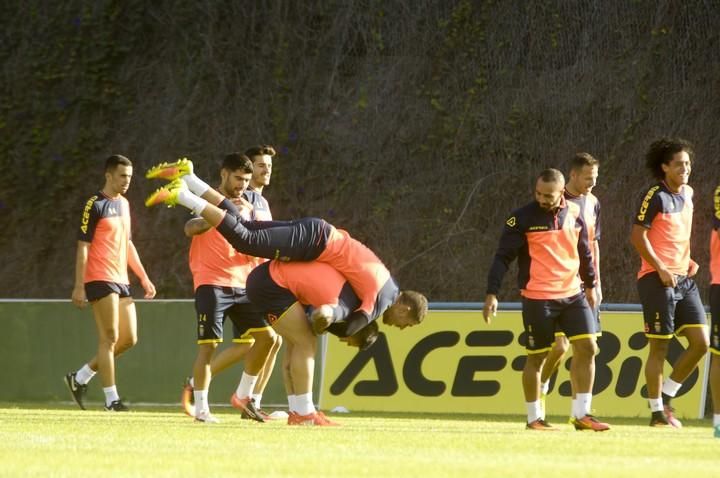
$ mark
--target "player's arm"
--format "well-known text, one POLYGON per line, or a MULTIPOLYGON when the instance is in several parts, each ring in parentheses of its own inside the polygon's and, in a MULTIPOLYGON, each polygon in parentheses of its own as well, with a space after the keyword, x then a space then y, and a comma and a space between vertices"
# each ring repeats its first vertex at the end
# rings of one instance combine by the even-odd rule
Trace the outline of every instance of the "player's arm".
POLYGON ((591 249, 594 245, 590 244, 588 230, 583 216, 582 215, 577 218, 576 223, 580 228, 580 232, 578 240, 577 249, 579 257, 579 273, 580 277, 583 281, 585 289, 585 293, 589 306, 594 309, 597 305, 597 293, 595 289, 596 285, 596 273, 591 249))
POLYGON ((600 270, 600 248, 599 243, 601 236, 601 209, 600 204, 596 199, 595 208, 595 231, 593 245, 594 261, 596 277, 596 284, 597 302, 598 306, 601 304, 602 300, 601 275, 600 270))
POLYGON ((156 295, 156 290, 154 285, 150 280, 140 260, 139 255, 132 241, 128 241, 128 264, 131 269, 140 280, 142 286, 145 292, 144 298, 151 299, 156 295))
POLYGON ((596 286, 596 298, 598 307, 602 302, 602 294, 600 274, 600 252, 599 241, 595 240, 593 243, 593 251, 595 260, 596 286))
POLYGON ((658 186, 655 186, 647 192, 635 217, 634 223, 632 228, 630 242, 639 254, 651 267, 657 271, 662 284, 668 287, 675 287, 676 283, 676 278, 667 268, 656 254, 652 245, 648 237, 648 232, 656 215, 660 212, 660 202, 657 195, 658 186))
POLYGON ((186 222, 184 228, 184 232, 187 237, 190 237, 201 234, 207 231, 212 227, 206 220, 201 217, 191 219, 186 222))
POLYGON ((86 307, 87 301, 84 286, 84 280, 87 264, 90 242, 78 241, 76 254, 75 277, 74 286, 71 298, 74 305, 80 308, 86 307))
POLYGON ((491 322, 491 316, 495 316, 498 304, 497 295, 499 292, 503 278, 511 263, 516 259, 519 252, 526 244, 526 237, 519 223, 518 214, 514 214, 507 220, 502 233, 497 250, 488 273, 486 294, 483 312, 483 317, 487 324, 491 322))

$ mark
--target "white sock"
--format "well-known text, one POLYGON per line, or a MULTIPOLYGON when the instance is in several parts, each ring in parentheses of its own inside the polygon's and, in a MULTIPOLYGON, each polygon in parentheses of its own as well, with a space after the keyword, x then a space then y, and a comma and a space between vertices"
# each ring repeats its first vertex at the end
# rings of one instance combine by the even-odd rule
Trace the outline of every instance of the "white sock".
POLYGON ((245 372, 243 372, 240 382, 235 393, 238 398, 245 398, 251 396, 256 383, 258 379, 258 375, 254 376, 249 375, 245 372))
POLYGON ((308 391, 308 393, 296 395, 296 405, 297 407, 296 412, 300 415, 307 415, 315 412, 315 409, 312 398, 312 393, 308 391))
POLYGON ((577 400, 576 398, 572 398, 571 401, 571 410, 570 415, 571 417, 575 417, 576 416, 576 412, 578 409, 578 405, 577 400))
POLYGON ((191 192, 199 197, 200 196, 210 189, 209 185, 199 178, 193 173, 188 175, 183 176, 182 179, 186 184, 191 192))
POLYGON ((253 394, 252 397, 253 398, 256 409, 260 409, 261 407, 262 393, 258 393, 260 394, 253 394))
POLYGON ((714 414, 713 417, 713 426, 720 426, 720 414, 714 414))
POLYGON ((76 373, 75 379, 78 384, 84 385, 88 383, 95 375, 97 372, 91 369, 88 364, 84 364, 76 373))
POLYGON ((549 391, 549 380, 546 380, 548 381, 542 383, 541 386, 541 393, 546 396, 549 391))
POLYGON ((208 394, 208 390, 194 390, 195 411, 196 417, 205 412, 209 412, 208 394))
POLYGON ((582 418, 587 415, 591 415, 592 393, 577 393, 575 401, 576 402, 575 411, 575 418, 582 418))
POLYGON ((186 190, 181 190, 178 194, 178 202, 185 207, 193 211, 194 213, 199 215, 204 209, 207 205, 207 201, 201 198, 186 190))
POLYGON ((540 400, 537 400, 533 402, 526 402, 526 406, 528 419, 528 423, 531 423, 541 418, 541 413, 542 413, 540 400))
POLYGON ((671 397, 675 397, 675 396, 682 385, 681 383, 678 383, 668 377, 665 380, 662 387, 662 393, 663 393, 671 397))
POLYGON ((651 412, 662 411, 663 409, 663 401, 661 397, 659 398, 649 398, 648 401, 651 411, 651 412))
POLYGON ((287 396, 288 400, 288 410, 291 412, 297 412, 296 399, 297 395, 289 395, 287 396))
POLYGON ((103 390, 105 397, 106 406, 110 406, 113 402, 119 400, 120 398, 118 394, 117 389, 115 385, 108 387, 104 387, 103 390))

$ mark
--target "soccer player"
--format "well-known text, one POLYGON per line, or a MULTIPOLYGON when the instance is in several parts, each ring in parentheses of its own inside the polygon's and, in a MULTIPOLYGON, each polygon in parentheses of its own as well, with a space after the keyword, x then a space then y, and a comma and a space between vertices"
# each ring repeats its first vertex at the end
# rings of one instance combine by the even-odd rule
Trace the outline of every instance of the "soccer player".
MULTIPOLYGON (((245 369, 236 392, 230 397, 232 406, 242 411, 243 417, 263 422, 265 417, 257 408, 252 396, 260 374, 268 361, 274 362, 278 347, 278 336, 264 319, 260 310, 251 304, 245 293, 245 282, 248 274, 261 261, 235 251, 219 233, 202 218, 193 218, 186 223, 185 234, 192 239, 189 256, 190 268, 193 274, 198 325, 198 351, 193 370, 193 380, 185 386, 181 401, 186 412, 200 422, 213 423, 219 421, 209 412, 208 391, 211 377, 245 357, 245 369), (214 357, 217 346, 222 341, 223 324, 227 316, 233 321, 233 345, 214 357), (194 410, 190 409, 189 396, 192 392, 194 400, 194 410)), ((218 191, 240 208, 247 218, 270 219, 266 201, 259 194, 245 190, 251 179, 253 168, 250 159, 240 153, 230 153, 224 158, 220 172, 221 182, 218 191), (264 217, 252 217, 259 211, 264 213, 264 217)))
MULTIPOLYGON (((266 318, 284 338, 287 345, 284 373, 290 411, 288 425, 332 425, 322 413, 315 410, 312 398, 312 384, 317 340, 311 328, 306 314, 308 306, 324 309, 324 313, 335 318, 328 331, 347 338, 349 344, 365 348, 373 343, 377 335, 377 326, 375 320, 353 334, 348 334, 345 320, 359 304, 359 299, 341 274, 329 265, 320 261, 302 262, 287 262, 272 261, 259 266, 250 273, 247 282, 247 292, 251 301, 266 312, 266 318)), ((383 323, 402 328, 408 326, 405 314, 394 314, 394 306, 390 306, 383 315, 383 323)), ((412 315, 424 315, 425 311, 417 311, 412 315)), ((393 297, 378 299, 392 301, 393 297)))
MULTIPOLYGON (((599 337, 601 331, 599 317, 599 308, 602 298, 600 275, 599 249, 600 229, 600 204, 596 196, 592 195, 592 190, 596 184, 599 166, 599 161, 589 154, 584 152, 575 154, 570 161, 569 178, 565 186, 564 196, 567 201, 576 203, 580 208, 587 228, 590 250, 592 254, 596 280, 596 304, 593 310, 596 324, 596 332, 599 337)), ((555 344, 548 354, 541 373, 542 394, 543 398, 548 392, 550 379, 557 370, 565 354, 569 348, 569 342, 563 332, 557 331, 555 339, 555 344)), ((571 379, 573 402, 575 401, 575 393, 571 379)))
POLYGON ((651 413, 650 426, 672 426, 678 428, 683 425, 674 415, 671 400, 708 350, 705 313, 693 277, 700 266, 690 256, 690 243, 693 207, 693 190, 688 184, 693 158, 692 146, 686 140, 665 138, 652 143, 646 155, 646 166, 659 182, 648 189, 638 208, 631 234, 631 242, 641 257, 641 266, 637 276, 637 286, 643 311, 645 335, 648 339, 649 349, 645 370, 648 397, 651 413), (663 381, 663 366, 673 334, 687 338, 688 346, 673 365, 672 373, 663 381))
POLYGON ((713 416, 714 438, 720 438, 720 185, 714 191, 714 207, 713 226, 710 249, 711 253, 711 272, 710 305, 712 321, 710 350, 711 354, 710 382, 713 405, 713 416))
POLYGON ((577 392, 573 412, 572 423, 577 430, 605 431, 609 429, 608 424, 599 421, 591 415, 592 388, 594 377, 594 358, 597 351, 593 310, 596 305, 595 274, 587 230, 580 207, 576 203, 565 200, 563 194, 565 183, 562 173, 555 169, 546 169, 538 176, 535 187, 535 201, 512 212, 506 223, 488 275, 487 293, 483 313, 486 323, 496 313, 498 305, 497 295, 503 278, 511 263, 517 258, 519 267, 518 281, 522 299, 522 316, 527 339, 527 357, 522 378, 528 416, 526 427, 531 430, 545 431, 556 429, 545 421, 540 401, 540 372, 546 357, 553 344, 556 328, 568 337, 573 349, 573 358, 570 373, 577 392))
MULTIPOLYGON (((247 190, 252 199, 252 209, 253 219, 264 221, 273 220, 268 202, 262 195, 263 188, 270 183, 272 167, 272 159, 276 154, 274 149, 270 146, 260 146, 247 149, 245 153, 253 163, 252 174, 247 190)), ((241 338, 237 335, 238 331, 234 324, 234 331, 236 336, 233 341, 233 346, 224 349, 213 356, 210 366, 212 375, 217 374, 243 359, 247 353, 252 342, 248 341, 247 337, 241 338)), ((274 367, 277 355, 282 344, 281 336, 274 334, 274 343, 265 363, 258 376, 252 396, 252 401, 257 412, 267 421, 273 418, 264 412, 261 404, 263 392, 268 383, 274 367)), ((188 415, 193 416, 195 412, 192 403, 194 399, 194 378, 188 378, 184 386, 181 398, 181 403, 184 410, 188 415)), ((207 225, 207 223, 200 217, 187 222, 189 226, 193 221, 207 225)), ((243 410, 241 417, 249 419, 253 418, 243 410)), ((186 226, 186 233, 190 232, 186 226)))
MULTIPOLYGON (((379 304, 376 299, 383 294, 385 288, 397 290, 397 286, 383 264, 372 251, 344 231, 336 228, 319 218, 307 218, 286 222, 267 221, 247 222, 241 219, 234 205, 194 174, 192 162, 184 158, 174 163, 164 163, 152 168, 145 177, 168 179, 170 183, 151 194, 145 203, 148 207, 163 203, 172 206, 180 204, 200 215, 218 231, 238 251, 252 256, 289 261, 307 261, 316 260, 328 263, 345 276, 361 299, 360 307, 348 318, 348 335, 352 335, 385 311, 392 304, 379 304)), ((408 315, 425 309, 406 305, 421 300, 427 301, 420 293, 404 291, 396 295, 396 300, 392 305, 392 314, 405 314, 406 325, 415 325, 425 317, 408 315)), ((321 333, 333 320, 319 313, 312 324, 316 333, 321 333)))
POLYGON ((89 198, 85 204, 80 223, 76 257, 75 282, 72 294, 72 303, 81 309, 91 303, 98 334, 97 355, 75 372, 69 373, 63 378, 74 400, 82 410, 86 409, 84 401, 88 382, 99 371, 105 397, 105 411, 128 411, 128 407, 120 400, 115 381, 115 358, 134 346, 137 341, 136 309, 131 294, 127 269, 128 264, 140 281, 146 299, 152 299, 156 293, 155 287, 148 277, 132 240, 129 204, 124 195, 130 186, 133 170, 131 161, 122 155, 112 155, 105 161, 105 183, 101 191, 89 198))

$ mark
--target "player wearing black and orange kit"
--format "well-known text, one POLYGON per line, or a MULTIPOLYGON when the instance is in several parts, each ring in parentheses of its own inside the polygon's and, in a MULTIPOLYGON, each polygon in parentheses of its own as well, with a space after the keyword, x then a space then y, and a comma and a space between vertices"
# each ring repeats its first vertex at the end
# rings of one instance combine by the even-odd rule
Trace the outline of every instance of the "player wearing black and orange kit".
MULTIPOLYGON (((353 345, 364 347, 371 345, 377 335, 377 323, 373 321, 354 335, 348 337, 345 321, 360 304, 358 297, 340 273, 329 265, 318 261, 293 263, 270 261, 253 270, 247 279, 247 293, 252 302, 266 312, 267 319, 284 338, 287 350, 284 356, 284 376, 290 411, 288 425, 332 425, 322 413, 315 410, 312 398, 312 384, 317 341, 312 331, 306 315, 310 306, 325 309, 325 313, 335 319, 328 329, 353 345)), ((377 297, 379 303, 394 303, 398 289, 388 288, 377 297)))
POLYGON ((527 428, 533 430, 556 430, 544 420, 540 399, 540 372, 546 357, 552 346, 556 327, 565 333, 572 345, 574 356, 570 372, 577 389, 576 401, 573 413, 573 423, 576 429, 602 431, 609 429, 608 425, 597 420, 590 414, 594 373, 594 358, 597 350, 592 309, 596 304, 595 289, 596 281, 586 226, 579 207, 563 198, 565 182, 562 173, 554 169, 547 169, 541 173, 536 182, 535 201, 513 212, 507 220, 488 275, 487 292, 483 312, 486 323, 497 312, 497 296, 503 278, 513 260, 518 259, 518 285, 522 298, 522 316, 527 339, 527 357, 522 380, 528 415, 527 428))
MULTIPOLYGON (((569 178, 566 184, 564 194, 566 201, 574 203, 579 207, 585 223, 595 272, 596 284, 595 290, 597 301, 593 310, 596 326, 596 334, 600 335, 599 307, 602 300, 599 253, 599 241, 601 233, 600 224, 600 204, 596 196, 592 195, 592 190, 595 186, 598 177, 599 161, 587 153, 576 153, 570 161, 569 166, 569 178)), ((565 354, 569 348, 569 343, 565 334, 557 329, 555 342, 547 357, 541 373, 542 401, 544 407, 544 398, 549 390, 550 379, 557 370, 565 354)), ((576 398, 574 385, 571 378, 571 384, 574 410, 576 398)))
MULTIPOLYGON (((245 368, 238 388, 231 398, 231 404, 243 412, 243 417, 263 422, 265 418, 251 397, 260 373, 269 360, 273 366, 279 338, 264 319, 261 311, 248 300, 245 290, 246 278, 253 268, 264 260, 238 253, 223 237, 202 218, 195 218, 186 222, 185 233, 192 238, 189 255, 189 262, 193 277, 198 325, 197 331, 199 348, 193 371, 193 377, 184 387, 181 403, 186 413, 201 422, 214 423, 218 421, 210 412, 208 401, 208 390, 211 377, 233 364, 245 358, 245 368), (223 323, 228 316, 233 323, 233 345, 214 357, 215 349, 223 339, 223 323), (191 394, 194 399, 194 409, 190 405, 191 394)), ((252 175, 252 164, 249 158, 239 153, 230 153, 224 159, 220 170, 221 182, 219 189, 229 200, 241 207, 247 219, 272 220, 266 201, 257 193, 246 190, 252 175)))
POLYGON ((710 338, 711 365, 710 374, 710 381, 713 403, 713 418, 714 436, 720 439, 720 185, 714 190, 713 205, 713 228, 711 233, 710 252, 711 283, 710 290, 710 307, 712 320, 710 338))
MULTIPOLYGON (((400 291, 396 301, 384 310, 379 310, 376 301, 379 292, 391 278, 389 272, 373 252, 345 232, 318 218, 305 218, 293 221, 245 222, 239 215, 236 207, 194 174, 192 162, 184 158, 174 163, 164 163, 153 168, 147 173, 146 177, 166 179, 172 182, 154 192, 145 202, 148 207, 163 203, 172 206, 180 204, 198 213, 221 234, 237 251, 254 256, 287 261, 309 261, 316 260, 328 263, 346 277, 361 300, 361 305, 348 319, 348 333, 352 335, 372 321, 372 316, 382 314, 384 318, 398 325, 411 326, 420 323, 427 309, 427 299, 415 291, 400 291)), ((329 321, 321 320, 321 327, 314 327, 318 332, 329 321)), ((328 319, 319 315, 318 319, 328 319)))
POLYGON ((697 273, 698 264, 691 259, 690 247, 693 207, 693 190, 687 183, 691 170, 693 155, 691 144, 679 139, 661 139, 651 144, 646 156, 646 165, 660 182, 654 185, 644 194, 636 214, 630 240, 642 259, 637 284, 643 311, 645 334, 650 345, 645 370, 649 403, 652 413, 650 425, 681 427, 681 423, 674 415, 670 401, 707 351, 708 343, 705 314, 693 276, 697 273), (663 366, 673 334, 686 337, 689 346, 675 362, 671 374, 663 381, 663 366))
POLYGON ((155 288, 144 269, 132 240, 129 203, 122 195, 127 192, 132 176, 132 164, 125 156, 112 155, 105 162, 105 184, 102 190, 85 203, 80 224, 76 260, 75 285, 72 294, 72 303, 81 308, 91 303, 98 332, 98 348, 96 356, 76 372, 68 373, 64 379, 74 400, 84 410, 84 398, 89 380, 99 371, 105 395, 105 409, 109 411, 127 411, 127 407, 121 401, 116 388, 114 358, 132 347, 137 341, 136 311, 131 295, 127 270, 128 264, 140 280, 147 299, 155 297, 155 288))

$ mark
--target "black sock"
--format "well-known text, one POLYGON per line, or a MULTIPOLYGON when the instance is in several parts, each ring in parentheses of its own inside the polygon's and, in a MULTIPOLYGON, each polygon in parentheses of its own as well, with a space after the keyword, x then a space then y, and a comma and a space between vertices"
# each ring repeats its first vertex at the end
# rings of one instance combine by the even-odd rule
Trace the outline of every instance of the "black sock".
POLYGON ((664 393, 661 393, 661 397, 665 406, 670 406, 671 401, 673 397, 670 396, 664 393))

